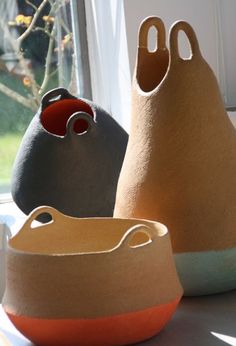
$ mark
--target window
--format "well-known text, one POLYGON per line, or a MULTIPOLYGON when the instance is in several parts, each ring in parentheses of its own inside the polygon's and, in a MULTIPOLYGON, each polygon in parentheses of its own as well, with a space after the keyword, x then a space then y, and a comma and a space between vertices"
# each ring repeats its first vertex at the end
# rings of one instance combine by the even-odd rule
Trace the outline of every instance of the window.
POLYGON ((39 108, 41 98, 46 91, 59 86, 67 88, 72 94, 91 98, 89 70, 87 65, 85 31, 84 1, 68 0, 1 0, 0 5, 1 16, 0 23, 0 103, 1 107, 0 114, 0 196, 10 191, 11 168, 22 137, 32 118, 39 108), (81 44, 85 45, 81 54, 81 44), (86 74, 82 73, 86 70, 86 74))

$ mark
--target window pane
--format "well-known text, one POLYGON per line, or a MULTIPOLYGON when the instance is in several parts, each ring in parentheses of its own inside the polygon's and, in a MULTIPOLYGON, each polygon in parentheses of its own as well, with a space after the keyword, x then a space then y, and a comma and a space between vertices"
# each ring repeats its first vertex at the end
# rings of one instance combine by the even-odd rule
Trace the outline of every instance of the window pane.
POLYGON ((58 86, 66 87, 73 94, 77 94, 77 85, 74 76, 74 55, 71 17, 69 0, 0 0, 0 7, 1 14, 0 25, 0 148, 0 194, 10 190, 10 178, 12 165, 23 134, 32 118, 39 108, 41 98, 45 92, 58 86))

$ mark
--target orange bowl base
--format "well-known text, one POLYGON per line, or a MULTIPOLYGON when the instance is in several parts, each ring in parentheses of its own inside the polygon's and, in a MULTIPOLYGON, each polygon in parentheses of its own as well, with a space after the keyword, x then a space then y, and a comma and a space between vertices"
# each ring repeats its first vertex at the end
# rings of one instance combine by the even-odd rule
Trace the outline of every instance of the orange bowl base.
POLYGON ((92 319, 46 319, 34 318, 23 316, 17 316, 5 310, 9 318, 16 328, 27 338, 38 346, 106 346, 125 345, 135 343, 150 338, 159 332, 171 318, 180 300, 180 296, 176 299, 166 304, 161 305, 149 308, 139 311, 111 316, 92 319))

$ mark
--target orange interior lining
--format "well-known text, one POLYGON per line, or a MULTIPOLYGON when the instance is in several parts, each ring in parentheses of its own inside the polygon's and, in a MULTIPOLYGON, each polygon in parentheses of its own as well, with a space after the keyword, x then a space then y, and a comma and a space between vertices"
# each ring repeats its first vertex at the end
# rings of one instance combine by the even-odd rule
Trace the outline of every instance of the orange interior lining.
MULTIPOLYGON (((65 136, 66 132, 66 124, 68 120, 72 114, 81 111, 85 112, 93 117, 93 112, 90 106, 85 102, 79 99, 62 99, 64 100, 59 100, 50 105, 42 112, 41 117, 41 122, 43 127, 49 132, 61 136, 65 136)), ((88 128, 88 123, 83 119, 79 119, 75 122, 74 129, 75 133, 81 133, 85 132, 88 128)))

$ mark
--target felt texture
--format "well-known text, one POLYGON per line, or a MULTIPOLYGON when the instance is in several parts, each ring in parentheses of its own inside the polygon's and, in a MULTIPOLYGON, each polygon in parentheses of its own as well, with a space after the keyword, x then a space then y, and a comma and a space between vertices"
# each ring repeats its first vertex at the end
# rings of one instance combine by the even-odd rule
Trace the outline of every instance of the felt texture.
POLYGON ((116 217, 134 217, 160 221, 169 228, 174 253, 182 253, 229 249, 236 247, 236 132, 226 112, 216 79, 211 69, 201 54, 196 36, 193 29, 187 22, 179 21, 172 26, 169 36, 169 54, 165 44, 165 28, 160 18, 150 16, 141 24, 139 32, 139 44, 132 88, 132 111, 131 129, 126 153, 118 183, 114 215, 116 217), (159 36, 158 49, 154 52, 148 52, 145 38, 151 25, 157 26, 159 36), (180 31, 184 32, 189 40, 191 55, 187 60, 180 57, 178 45, 178 35, 180 31))
POLYGON ((184 288, 184 295, 187 296, 206 295, 218 293, 235 289, 236 285, 236 247, 228 249, 215 251, 187 252, 189 253, 174 254, 174 257, 178 274, 181 282, 184 288))
POLYGON ((107 216, 112 216, 114 207, 117 183, 127 144, 128 136, 121 126, 105 111, 91 101, 74 97, 66 89, 56 88, 44 95, 40 108, 32 120, 24 135, 13 166, 11 185, 11 190, 14 201, 25 214, 29 214, 34 208, 43 205, 49 205, 55 207, 65 214, 78 217, 107 216))
POLYGON ((29 339, 38 345, 47 346, 73 346, 77 345, 90 346, 99 346, 125 345, 141 341, 151 337, 158 333, 166 324, 171 318, 179 302, 180 298, 176 298, 175 300, 161 305, 139 311, 107 317, 92 319, 60 319, 56 320, 52 319, 48 320, 15 315, 11 313, 7 313, 11 321, 18 329, 22 333, 29 339))
POLYGON ((49 207, 40 207, 33 212, 17 235, 10 239, 7 254, 7 266, 6 289, 3 299, 3 306, 7 311, 16 315, 47 319, 97 318, 137 311, 167 303, 181 296, 183 291, 178 278, 173 258, 169 235, 165 226, 159 223, 144 220, 128 219, 100 218, 79 219, 66 216, 49 207), (31 228, 32 221, 42 213, 48 212, 53 219, 50 223, 31 228))

